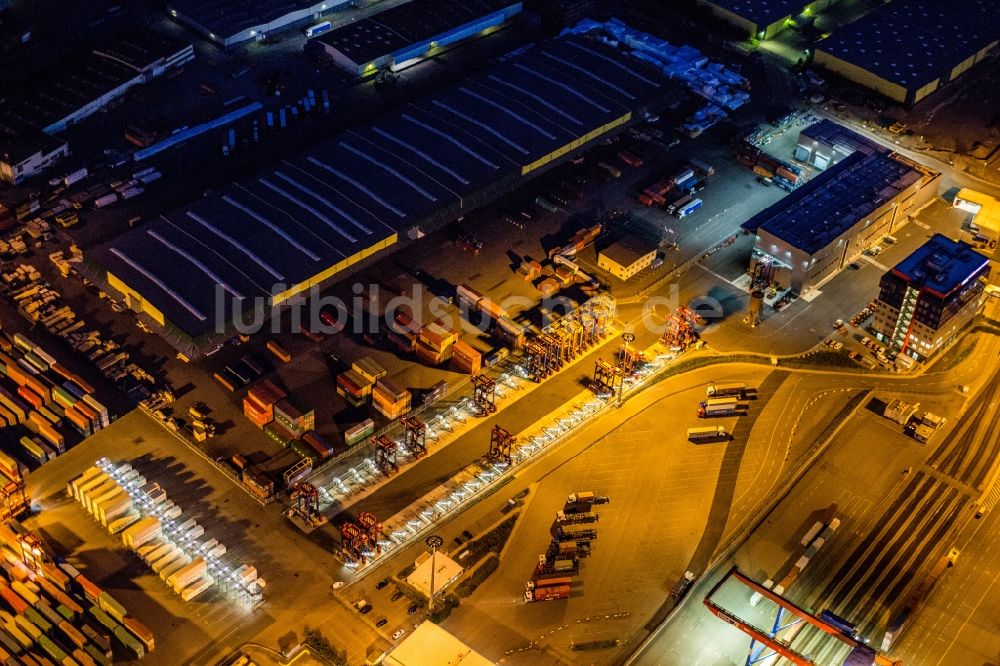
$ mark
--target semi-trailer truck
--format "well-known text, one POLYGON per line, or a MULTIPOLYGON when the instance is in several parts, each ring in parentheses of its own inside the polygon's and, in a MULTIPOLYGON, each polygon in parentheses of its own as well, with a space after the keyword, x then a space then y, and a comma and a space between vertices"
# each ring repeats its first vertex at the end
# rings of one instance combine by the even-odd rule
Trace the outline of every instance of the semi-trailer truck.
POLYGON ((597 529, 567 530, 562 527, 556 527, 554 540, 559 542, 568 541, 579 542, 597 540, 597 529))
POLYGON ((691 428, 687 430, 687 436, 688 440, 696 444, 706 442, 722 441, 729 439, 729 435, 725 428, 721 426, 709 426, 705 427, 691 428))
POLYGON ((700 402, 697 412, 697 415, 701 418, 728 416, 735 414, 745 405, 740 404, 736 397, 728 397, 724 398, 715 398, 700 402))
POLYGON ((572 583, 572 577, 556 576, 554 577, 547 577, 537 578, 526 582, 526 590, 530 591, 546 587, 569 585, 572 583))
POLYGON ((610 502, 610 498, 606 496, 595 495, 595 493, 591 491, 587 491, 585 492, 581 492, 573 493, 568 496, 568 503, 573 504, 581 503, 582 504, 606 504, 610 502))
POLYGON ((563 599, 570 597, 570 587, 567 585, 560 586, 555 586, 545 587, 534 590, 525 590, 524 597, 526 603, 563 599))
POLYGON ((749 394, 755 392, 755 389, 747 387, 745 383, 737 383, 712 384, 708 385, 706 389, 706 395, 709 397, 718 397, 735 396, 739 398, 744 398, 749 394))
POLYGON ((569 525, 591 523, 598 522, 599 514, 590 512, 582 513, 567 513, 563 511, 556 511, 556 523, 560 525, 569 525))

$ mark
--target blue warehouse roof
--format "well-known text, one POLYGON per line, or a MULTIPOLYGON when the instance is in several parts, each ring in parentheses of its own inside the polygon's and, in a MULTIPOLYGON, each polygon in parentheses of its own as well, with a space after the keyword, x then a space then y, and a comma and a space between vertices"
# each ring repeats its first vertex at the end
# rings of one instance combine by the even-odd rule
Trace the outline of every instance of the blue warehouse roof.
POLYGON ((966 2, 942 2, 938 0, 896 0, 845 27, 818 43, 817 49, 871 72, 881 78, 910 90, 919 88, 940 77, 947 77, 955 66, 1000 37, 1000 22, 994 0, 970 0, 966 2))
POLYGON ((458 208, 467 197, 504 178, 521 176, 534 162, 646 104, 661 91, 662 79, 639 61, 603 43, 573 36, 543 43, 440 92, 409 105, 380 120, 354 128, 251 179, 244 180, 126 234, 88 254, 193 338, 213 330, 217 290, 241 312, 255 297, 275 294, 275 285, 303 284, 348 258, 378 250, 431 215, 458 208))
POLYGON ((935 234, 932 238, 897 265, 891 272, 904 279, 915 288, 925 288, 943 297, 962 286, 982 272, 989 265, 989 258, 975 251, 967 242, 951 240, 942 234, 935 234))
POLYGON ((519 4, 520 0, 412 0, 376 14, 339 27, 316 38, 320 42, 330 45, 358 64, 369 62, 386 55, 401 51, 411 46, 475 23, 487 16, 506 8, 519 4))
POLYGON ((760 228, 810 255, 817 252, 887 201, 921 177, 921 173, 911 165, 881 151, 869 154, 859 151, 851 154, 743 224, 743 228, 756 233, 760 228))

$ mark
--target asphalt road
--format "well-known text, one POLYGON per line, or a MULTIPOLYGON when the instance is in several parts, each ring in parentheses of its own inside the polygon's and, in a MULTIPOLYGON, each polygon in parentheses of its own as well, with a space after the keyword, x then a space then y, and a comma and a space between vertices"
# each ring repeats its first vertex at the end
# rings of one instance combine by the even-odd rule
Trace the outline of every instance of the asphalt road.
MULTIPOLYGON (((1000 434, 991 407, 999 397, 1000 375, 982 373, 982 359, 995 358, 1000 340, 991 332, 982 332, 975 354, 963 354, 959 344, 921 377, 901 378, 852 376, 848 373, 827 373, 813 377, 819 384, 874 388, 880 398, 899 395, 911 401, 920 400, 924 408, 950 416, 944 433, 922 446, 901 434, 899 427, 872 413, 859 414, 741 548, 715 570, 725 571, 734 564, 761 581, 788 564, 795 531, 807 529, 818 509, 834 502, 844 524, 826 550, 805 570, 787 596, 817 612, 826 607, 856 623, 877 647, 888 623, 929 568, 955 544, 958 533, 972 521, 973 506, 996 459, 1000 434), (966 399, 955 388, 961 383, 973 387, 963 417, 956 417, 966 399)), ((697 584, 680 610, 633 660, 637 664, 738 664, 744 661, 750 638, 711 615, 699 602, 721 574, 713 573, 697 584)), ((988 597, 989 586, 976 604, 950 604, 957 614, 956 629, 966 633, 953 638, 922 622, 936 644, 945 643, 950 654, 975 654, 984 622, 983 601, 996 600, 997 592, 988 597)), ((830 664, 847 654, 841 643, 805 628, 793 643, 800 651, 817 656, 817 664, 830 664)), ((983 527, 975 541, 971 536, 962 540, 963 548, 981 552, 992 535, 983 527)), ((981 560, 978 569, 987 585, 994 577, 995 571, 981 560)), ((915 627, 906 639, 924 645, 915 627)), ((953 584, 968 590, 972 581, 966 577, 953 584)))

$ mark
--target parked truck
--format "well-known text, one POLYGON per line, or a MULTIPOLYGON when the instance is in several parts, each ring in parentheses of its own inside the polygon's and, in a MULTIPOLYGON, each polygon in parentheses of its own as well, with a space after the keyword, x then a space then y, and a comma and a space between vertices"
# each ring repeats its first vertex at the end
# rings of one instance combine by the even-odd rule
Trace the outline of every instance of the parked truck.
POLYGON ((598 522, 599 514, 590 512, 582 513, 567 513, 563 511, 556 511, 556 523, 560 525, 569 525, 591 523, 598 522))
POLYGON ((733 415, 746 406, 738 402, 737 397, 726 397, 724 398, 714 398, 700 402, 697 413, 698 417, 703 418, 727 416, 733 415))
POLYGON ((526 582, 526 590, 530 591, 546 587, 550 587, 566 585, 567 586, 572 583, 572 578, 563 576, 556 576, 552 577, 540 577, 526 582))
POLYGON ((543 576, 549 574, 569 575, 576 574, 579 570, 579 561, 576 559, 557 559, 549 561, 544 553, 538 556, 538 563, 536 567, 536 576, 543 576))
POLYGON ((597 530, 593 529, 573 530, 567 530, 562 527, 557 527, 555 533, 555 540, 560 542, 569 541, 579 542, 597 540, 597 530))
POLYGON ((595 493, 591 491, 586 491, 569 494, 567 502, 571 504, 607 504, 610 502, 610 498, 606 496, 595 495, 595 493))
POLYGON ((756 389, 747 387, 745 383, 727 383, 723 384, 711 384, 706 387, 706 395, 711 398, 719 398, 729 396, 735 396, 739 398, 745 398, 750 394, 755 393, 756 389))
POLYGON ((677 603, 686 595, 690 588, 698 577, 692 571, 686 571, 672 589, 670 595, 677 603))
POLYGON ((712 442, 728 440, 729 435, 723 426, 707 426, 707 427, 688 428, 687 435, 688 440, 696 444, 707 442, 712 442))
POLYGON ((543 601, 565 599, 570 596, 570 589, 569 585, 554 586, 544 587, 533 590, 526 590, 524 593, 525 602, 529 603, 543 601))

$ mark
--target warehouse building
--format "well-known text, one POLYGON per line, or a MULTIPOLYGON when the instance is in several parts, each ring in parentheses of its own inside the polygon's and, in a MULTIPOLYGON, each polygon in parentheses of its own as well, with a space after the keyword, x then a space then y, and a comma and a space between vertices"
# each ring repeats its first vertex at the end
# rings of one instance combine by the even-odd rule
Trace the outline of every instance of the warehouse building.
POLYGON ((877 338, 892 348, 917 360, 925 360, 951 341, 973 319, 985 300, 985 288, 990 272, 989 259, 964 242, 952 240, 936 233, 930 240, 881 277, 873 327, 877 338))
POLYGON ((656 246, 636 236, 626 236, 599 252, 598 257, 598 267, 625 281, 651 265, 655 258, 657 250, 656 246))
POLYGON ((229 48, 251 40, 262 40, 268 36, 317 19, 331 10, 350 6, 350 0, 325 0, 321 3, 310 0, 283 0, 279 2, 271 0, 171 0, 167 2, 167 12, 172 18, 189 27, 223 48, 229 48))
POLYGON ((859 151, 865 154, 888 150, 882 146, 855 132, 846 127, 828 119, 824 119, 802 130, 799 137, 793 154, 795 160, 809 165, 818 171, 822 171, 854 153, 859 151))
POLYGON ((706 7, 717 17, 743 30, 747 38, 761 40, 770 39, 784 30, 795 17, 801 14, 814 14, 824 10, 839 0, 815 0, 811 2, 804 0, 699 0, 699 4, 706 7))
POLYGON ((995 50, 1000 38, 1000 29, 995 0, 968 0, 961 2, 943 2, 939 0, 896 0, 880 7, 865 17, 839 29, 817 45, 813 62, 901 104, 913 105, 988 57, 995 50))
POLYGON ((0 181, 12 185, 18 184, 29 178, 40 174, 46 169, 68 155, 68 146, 66 142, 29 127, 8 125, 0 121, 0 181))
POLYGON ((49 137, 86 118, 123 96, 128 90, 192 59, 194 54, 192 45, 155 31, 146 31, 141 38, 125 37, 74 57, 54 68, 49 76, 39 79, 0 102, 0 180, 13 183, 38 174, 69 152, 66 142, 49 137))
POLYGON ((151 31, 144 34, 141 41, 125 38, 94 49, 90 52, 76 55, 52 69, 49 76, 38 79, 0 103, 0 119, 20 123, 46 133, 60 132, 70 125, 77 123, 124 95, 127 90, 193 58, 194 53, 191 45, 162 33, 151 31))
POLYGON ((907 222, 912 215, 936 195, 940 175, 866 140, 862 149, 851 152, 784 198, 744 223, 743 228, 757 234, 751 260, 751 275, 758 263, 767 263, 772 271, 772 279, 781 288, 803 293, 816 289, 884 237, 907 222))
POLYGON ((312 43, 320 44, 338 66, 355 75, 364 75, 387 69, 394 71, 427 57, 447 45, 496 29, 521 11, 521 2, 508 0, 412 0, 375 15, 337 28, 314 39, 312 43))
POLYGON ((189 355, 216 347, 232 329, 232 321, 244 313, 263 312, 288 303, 292 297, 336 277, 359 262, 396 244, 402 235, 414 238, 501 196, 528 175, 630 121, 633 111, 642 111, 667 90, 661 75, 624 52, 597 40, 572 36, 543 43, 375 122, 352 129, 254 178, 233 184, 182 209, 167 214, 85 255, 92 275, 157 325, 174 345, 189 355))

